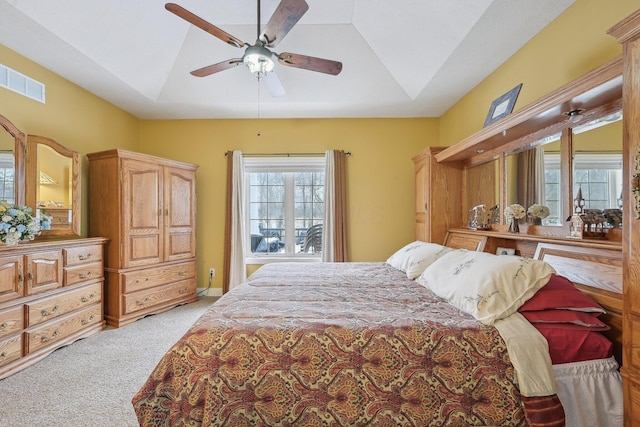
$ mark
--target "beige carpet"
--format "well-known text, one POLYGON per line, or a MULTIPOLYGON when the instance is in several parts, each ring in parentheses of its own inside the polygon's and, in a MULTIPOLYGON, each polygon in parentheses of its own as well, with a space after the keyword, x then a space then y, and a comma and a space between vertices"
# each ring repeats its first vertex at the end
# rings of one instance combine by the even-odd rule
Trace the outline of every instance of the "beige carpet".
POLYGON ((52 426, 57 427, 117 427, 138 426, 131 402, 133 396, 143 384, 163 354, 217 298, 205 297, 193 303, 177 307, 164 313, 147 317, 120 328, 109 328, 95 335, 58 350, 36 364, 0 381, 0 427, 52 426))

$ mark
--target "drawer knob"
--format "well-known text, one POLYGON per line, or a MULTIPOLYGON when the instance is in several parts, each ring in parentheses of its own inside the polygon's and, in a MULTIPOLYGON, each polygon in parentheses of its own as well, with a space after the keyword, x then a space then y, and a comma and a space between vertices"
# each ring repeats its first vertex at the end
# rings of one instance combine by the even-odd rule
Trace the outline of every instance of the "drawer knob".
POLYGON ((59 307, 58 305, 55 305, 51 311, 48 311, 44 309, 42 310, 41 311, 42 316, 48 316, 52 314, 53 314, 58 311, 59 307))
POLYGON ((6 352, 2 352, 1 354, 0 352, 0 361, 5 359, 7 358, 7 354, 6 352))
POLYGON ((82 302, 88 302, 95 298, 95 293, 91 293, 87 298, 87 296, 83 296, 81 299, 82 302))
POLYGON ((81 322, 84 325, 86 325, 93 321, 95 319, 95 315, 94 314, 90 314, 92 315, 88 318, 90 319, 82 319, 81 322))
POLYGON ((7 323, 9 322, 2 322, 4 323, 0 324, 0 330, 4 330, 8 329, 9 324, 7 323))
POLYGON ((79 255, 78 259, 82 261, 90 259, 92 256, 92 254, 90 253, 86 255, 79 255))
POLYGON ((142 306, 151 301, 151 298, 149 297, 147 297, 143 300, 136 300, 136 305, 142 306))
POLYGON ((86 273, 80 273, 79 276, 80 279, 86 279, 92 276, 92 272, 90 271, 85 274, 86 273))
POLYGON ((45 343, 50 341, 57 337, 59 335, 59 331, 57 329, 52 335, 51 337, 43 336, 41 338, 41 342, 45 343))

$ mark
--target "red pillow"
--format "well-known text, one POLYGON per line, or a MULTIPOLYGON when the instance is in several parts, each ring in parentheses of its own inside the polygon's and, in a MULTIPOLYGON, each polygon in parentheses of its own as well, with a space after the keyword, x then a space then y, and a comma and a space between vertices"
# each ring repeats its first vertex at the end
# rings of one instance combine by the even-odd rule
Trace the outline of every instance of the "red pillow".
MULTIPOLYGON (((546 324, 536 323, 534 325, 546 339, 548 343, 552 364, 570 363, 582 361, 608 358, 612 356, 613 346, 611 342, 605 336, 598 332, 594 332, 583 327, 579 330, 557 328, 555 324, 546 324)), ((579 328, 576 324, 571 326, 579 328)))
POLYGON ((552 274, 547 284, 536 292, 534 296, 523 304, 518 310, 520 312, 545 310, 552 309, 563 309, 586 312, 597 313, 607 313, 603 308, 589 297, 576 288, 571 281, 562 276, 552 274))
POLYGON ((526 311, 521 313, 530 323, 540 323, 558 325, 566 324, 579 326, 587 328, 590 330, 598 330, 602 331, 609 330, 610 327, 595 317, 602 313, 588 313, 580 311, 557 309, 550 309, 552 310, 526 311))

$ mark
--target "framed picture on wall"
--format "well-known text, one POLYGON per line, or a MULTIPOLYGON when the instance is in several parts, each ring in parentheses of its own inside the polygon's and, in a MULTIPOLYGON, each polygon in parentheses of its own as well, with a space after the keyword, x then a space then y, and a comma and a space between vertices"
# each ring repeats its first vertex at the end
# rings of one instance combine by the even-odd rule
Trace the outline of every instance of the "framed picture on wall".
POLYGON ((512 112, 523 83, 520 84, 493 101, 490 108, 483 127, 485 127, 500 119, 501 118, 506 116, 512 112))

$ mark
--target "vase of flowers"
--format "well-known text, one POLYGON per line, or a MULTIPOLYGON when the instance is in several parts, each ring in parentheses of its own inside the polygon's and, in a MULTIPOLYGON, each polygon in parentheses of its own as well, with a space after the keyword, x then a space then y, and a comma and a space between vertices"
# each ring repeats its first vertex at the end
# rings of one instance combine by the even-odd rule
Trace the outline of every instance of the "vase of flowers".
POLYGON ((523 206, 519 204, 508 205, 505 209, 505 215, 507 223, 509 227, 508 231, 512 233, 519 233, 519 220, 524 218, 526 212, 523 206))
POLYGON ((7 245, 17 245, 20 241, 27 240, 33 240, 36 236, 40 234, 40 222, 30 215, 32 211, 30 207, 14 205, 4 200, 0 202, 0 240, 7 245))
POLYGON ((538 204, 532 204, 527 210, 527 216, 531 218, 530 222, 534 225, 542 225, 542 219, 543 219, 549 216, 550 212, 549 208, 546 206, 538 204))

